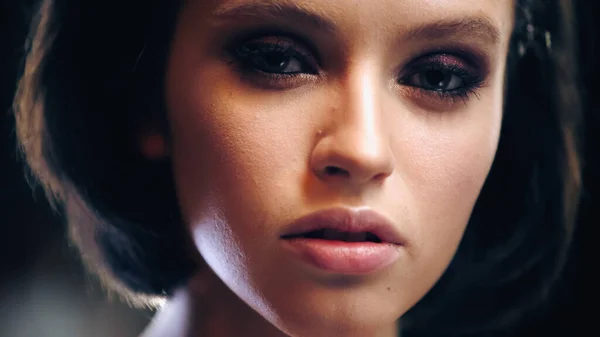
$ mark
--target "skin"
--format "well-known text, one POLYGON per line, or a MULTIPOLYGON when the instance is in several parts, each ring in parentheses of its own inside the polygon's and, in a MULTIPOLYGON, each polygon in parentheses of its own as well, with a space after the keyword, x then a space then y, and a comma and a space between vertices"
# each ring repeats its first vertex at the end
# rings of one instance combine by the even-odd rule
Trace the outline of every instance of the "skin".
POLYGON ((398 319, 429 291, 446 269, 458 247, 473 208, 495 156, 501 126, 505 64, 514 15, 512 2, 496 0, 330 0, 274 1, 283 11, 272 16, 265 8, 266 1, 236 0, 189 1, 184 5, 175 32, 167 72, 167 100, 170 134, 142 138, 142 150, 150 157, 168 156, 172 162, 181 210, 202 267, 157 316, 144 336, 374 336, 389 337, 398 335, 398 319), (380 272, 361 276, 337 275, 305 266, 282 249, 281 228, 301 216, 335 206, 372 209, 389 218, 406 240, 398 260, 380 272), (243 45, 249 41, 285 41, 315 58, 319 73, 274 79, 258 72, 243 72, 227 50, 232 43, 243 45), (441 60, 467 69, 481 78, 481 85, 462 97, 445 98, 429 90, 416 88, 419 76, 409 76, 411 71, 443 54, 441 60), (267 23, 279 31, 242 40, 242 34, 267 23), (317 14, 320 20, 289 14, 288 6, 317 14), (280 32, 292 33, 302 38, 285 37, 280 32), (263 3, 236 11, 237 6, 263 3), (447 27, 439 22, 463 22, 447 27))

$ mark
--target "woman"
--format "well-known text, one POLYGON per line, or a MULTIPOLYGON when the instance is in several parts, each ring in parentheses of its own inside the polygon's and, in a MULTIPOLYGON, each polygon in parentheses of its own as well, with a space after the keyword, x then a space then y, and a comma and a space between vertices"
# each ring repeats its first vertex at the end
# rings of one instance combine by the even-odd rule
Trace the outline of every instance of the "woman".
POLYGON ((448 334, 490 331, 509 323, 540 302, 560 270, 572 232, 579 190, 576 130, 579 114, 572 54, 571 11, 569 1, 404 1, 222 0, 95 2, 46 0, 36 22, 15 106, 18 136, 27 162, 54 202, 64 206, 72 236, 88 265, 111 288, 138 305, 165 304, 143 336, 397 336, 400 330, 437 331, 448 334))

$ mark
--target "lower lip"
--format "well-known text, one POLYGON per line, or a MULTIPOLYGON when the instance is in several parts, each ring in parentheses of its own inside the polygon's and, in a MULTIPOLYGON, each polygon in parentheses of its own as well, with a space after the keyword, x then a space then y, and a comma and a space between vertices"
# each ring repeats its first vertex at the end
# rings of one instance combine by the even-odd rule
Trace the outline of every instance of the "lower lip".
POLYGON ((299 259, 320 269, 340 274, 363 275, 373 273, 382 269, 396 261, 399 257, 400 253, 397 245, 388 243, 358 242, 349 242, 319 239, 298 238, 294 239, 284 239, 284 247, 299 259))

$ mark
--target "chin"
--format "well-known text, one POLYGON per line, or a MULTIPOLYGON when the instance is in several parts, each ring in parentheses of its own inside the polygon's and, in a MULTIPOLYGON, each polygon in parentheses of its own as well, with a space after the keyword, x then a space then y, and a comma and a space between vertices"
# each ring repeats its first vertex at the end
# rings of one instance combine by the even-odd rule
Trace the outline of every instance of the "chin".
MULTIPOLYGON (((270 298, 265 300, 273 310, 265 312, 260 312, 260 305, 255 309, 264 317, 281 330, 291 336, 329 337, 334 336, 355 337, 375 336, 382 335, 382 331, 389 331, 396 328, 397 322, 412 304, 397 298, 401 293, 395 292, 391 288, 376 282, 372 284, 359 283, 352 280, 339 279, 327 284, 297 284, 286 289, 271 287, 263 294, 270 298)), ((383 335, 390 336, 389 332, 383 335)))
POLYGON ((286 317, 285 321, 275 323, 276 326, 290 336, 297 337, 303 337, 307 336, 316 337, 329 337, 333 336, 358 337, 391 336, 391 334, 385 332, 396 328, 396 321, 384 321, 380 318, 372 319, 374 317, 361 317, 357 315, 365 315, 364 311, 350 316, 337 312, 328 314, 315 313, 302 317, 286 317))

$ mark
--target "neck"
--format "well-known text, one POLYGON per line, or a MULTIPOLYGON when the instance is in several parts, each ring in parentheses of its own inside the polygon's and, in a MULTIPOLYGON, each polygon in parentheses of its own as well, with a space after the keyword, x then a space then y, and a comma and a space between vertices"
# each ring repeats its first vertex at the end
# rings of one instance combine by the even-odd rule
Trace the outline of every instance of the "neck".
MULTIPOLYGON (((175 293, 169 300, 165 306, 158 311, 150 325, 140 337, 160 337, 164 336, 179 337, 237 337, 241 336, 256 337, 290 337, 267 321, 237 296, 211 272, 211 276, 203 275, 194 279, 175 293)), ((376 332, 366 334, 370 336, 391 337, 399 336, 398 327, 395 325, 376 332)))
POLYGON ((211 271, 193 277, 189 283, 177 291, 168 301, 165 306, 158 311, 152 322, 141 337, 160 337, 164 336, 177 337, 237 337, 242 336, 255 337, 289 337, 267 321, 238 297, 211 271))

